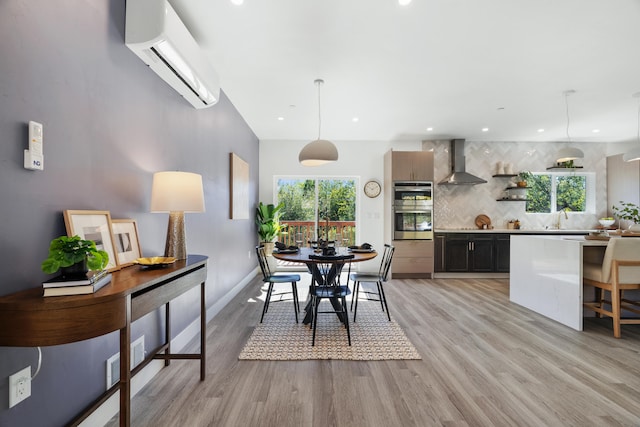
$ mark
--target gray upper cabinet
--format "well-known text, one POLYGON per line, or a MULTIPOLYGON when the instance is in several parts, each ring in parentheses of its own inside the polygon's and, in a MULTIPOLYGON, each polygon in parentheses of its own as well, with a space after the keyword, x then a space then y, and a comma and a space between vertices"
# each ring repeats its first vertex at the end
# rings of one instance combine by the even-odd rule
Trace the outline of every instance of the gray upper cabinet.
POLYGON ((392 161, 391 173, 393 181, 433 181, 434 177, 434 157, 432 151, 391 151, 392 161))

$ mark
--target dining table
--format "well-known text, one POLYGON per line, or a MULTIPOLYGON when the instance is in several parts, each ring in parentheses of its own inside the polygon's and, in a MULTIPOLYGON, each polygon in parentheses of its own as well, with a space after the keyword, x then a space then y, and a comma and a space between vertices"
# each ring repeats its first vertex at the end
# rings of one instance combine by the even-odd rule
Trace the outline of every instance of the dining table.
MULTIPOLYGON (((311 247, 301 247, 296 249, 274 250, 272 255, 275 259, 294 263, 305 264, 312 277, 310 288, 317 283, 320 285, 331 285, 331 283, 324 283, 327 277, 331 279, 340 275, 341 271, 337 271, 339 257, 336 257, 336 262, 331 263, 331 256, 320 259, 314 259, 311 255, 322 255, 322 251, 311 247), (330 268, 334 270, 332 274, 323 274, 320 270, 320 266, 332 264, 330 268)), ((335 255, 353 255, 353 258, 348 260, 352 263, 367 261, 373 259, 377 256, 377 252, 373 249, 360 249, 338 248, 335 255)), ((307 324, 311 323, 313 315, 310 299, 308 299, 305 308, 306 313, 302 324, 307 324)), ((339 299, 331 299, 332 306, 339 312, 342 306, 339 299)), ((338 312, 339 320, 344 321, 341 317, 338 312)))

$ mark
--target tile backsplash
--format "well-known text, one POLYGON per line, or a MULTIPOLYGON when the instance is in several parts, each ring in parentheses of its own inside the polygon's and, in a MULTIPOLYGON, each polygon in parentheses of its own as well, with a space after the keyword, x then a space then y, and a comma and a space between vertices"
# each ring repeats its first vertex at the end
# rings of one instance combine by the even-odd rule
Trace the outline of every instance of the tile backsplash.
MULTIPOLYGON (((436 229, 475 227, 475 217, 481 213, 490 217, 494 228, 501 229, 506 228, 509 220, 518 219, 523 229, 537 229, 555 226, 558 220, 558 214, 529 214, 525 212, 525 202, 497 202, 510 182, 509 178, 492 178, 497 172, 498 162, 509 163, 515 173, 522 171, 543 172, 555 163, 555 155, 560 148, 570 143, 564 142, 479 142, 467 141, 465 145, 466 171, 486 180, 487 184, 450 186, 437 184, 450 173, 449 141, 423 141, 423 150, 434 150, 434 225, 436 229)), ((596 192, 595 211, 585 214, 568 214, 568 219, 561 217, 561 228, 570 229, 578 229, 593 228, 598 225, 597 219, 607 214, 606 163, 606 149, 604 144, 571 142, 571 146, 579 148, 584 152, 584 159, 577 160, 575 164, 583 166, 582 172, 595 173, 596 192)))

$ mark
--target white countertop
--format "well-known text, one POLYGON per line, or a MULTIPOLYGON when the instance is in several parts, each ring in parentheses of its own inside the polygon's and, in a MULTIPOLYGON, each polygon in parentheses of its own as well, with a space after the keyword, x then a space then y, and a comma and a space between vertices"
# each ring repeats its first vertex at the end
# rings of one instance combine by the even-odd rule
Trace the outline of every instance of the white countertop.
POLYGON ((471 229, 451 228, 437 228, 433 231, 436 233, 497 233, 520 234, 549 234, 553 235, 572 234, 580 234, 587 235, 589 232, 598 231, 594 229, 516 229, 505 229, 501 228, 487 229, 479 229, 475 228, 471 229))

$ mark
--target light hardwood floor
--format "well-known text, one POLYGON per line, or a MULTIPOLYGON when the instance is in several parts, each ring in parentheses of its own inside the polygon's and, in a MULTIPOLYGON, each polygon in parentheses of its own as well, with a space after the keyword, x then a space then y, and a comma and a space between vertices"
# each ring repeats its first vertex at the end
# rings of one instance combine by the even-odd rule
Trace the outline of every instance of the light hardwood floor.
POLYGON ((422 356, 421 361, 305 361, 299 362, 239 361, 237 357, 260 317, 262 303, 259 299, 261 284, 257 279, 209 323, 207 381, 199 382, 198 363, 190 361, 174 361, 132 400, 132 426, 339 426, 640 426, 640 325, 623 325, 621 340, 613 339, 610 319, 585 319, 585 332, 577 332, 508 301, 508 279, 484 279, 390 280, 386 287, 392 317, 401 325, 422 356))

